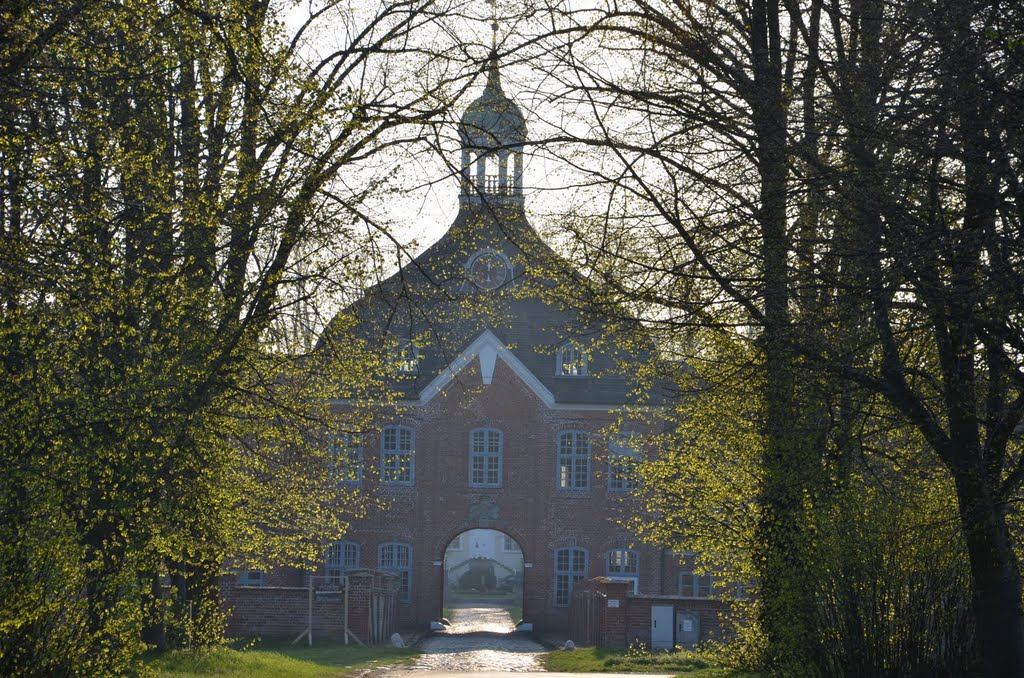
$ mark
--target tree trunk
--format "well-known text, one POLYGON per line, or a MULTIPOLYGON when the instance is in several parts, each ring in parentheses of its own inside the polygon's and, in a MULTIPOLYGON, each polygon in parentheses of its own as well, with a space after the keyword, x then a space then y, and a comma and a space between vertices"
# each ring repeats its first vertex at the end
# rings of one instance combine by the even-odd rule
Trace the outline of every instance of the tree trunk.
POLYGON ((975 644, 981 669, 981 675, 995 677, 1008 676, 1024 676, 1024 613, 1021 602, 1022 595, 1020 573, 1013 553, 1003 507, 992 494, 989 483, 985 482, 985 471, 979 466, 956 474, 956 488, 961 522, 968 553, 973 584, 973 597, 976 640, 975 644))
POLYGON ((762 622, 768 641, 769 661, 782 672, 813 672, 812 648, 816 639, 813 572, 811 565, 806 498, 814 461, 808 435, 793 426, 798 417, 793 356, 789 346, 789 247, 786 229, 787 171, 787 137, 782 85, 780 10, 777 0, 759 0, 753 3, 752 44, 755 90, 751 104, 757 147, 757 159, 760 177, 760 207, 758 217, 762 245, 764 313, 763 344, 766 383, 764 421, 766 444, 763 466, 762 511, 759 560, 762 601, 762 622))

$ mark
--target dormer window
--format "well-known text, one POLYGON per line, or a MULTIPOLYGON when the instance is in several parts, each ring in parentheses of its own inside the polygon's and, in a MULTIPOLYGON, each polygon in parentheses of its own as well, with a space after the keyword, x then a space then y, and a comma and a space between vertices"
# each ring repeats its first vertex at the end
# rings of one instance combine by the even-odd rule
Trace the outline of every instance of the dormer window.
POLYGON ((562 346, 557 352, 556 371, 556 376, 562 376, 581 377, 588 376, 589 372, 589 359, 586 353, 579 347, 570 342, 562 346))
POLYGON ((400 374, 417 374, 419 370, 420 349, 410 341, 404 341, 398 346, 397 357, 397 369, 400 374))

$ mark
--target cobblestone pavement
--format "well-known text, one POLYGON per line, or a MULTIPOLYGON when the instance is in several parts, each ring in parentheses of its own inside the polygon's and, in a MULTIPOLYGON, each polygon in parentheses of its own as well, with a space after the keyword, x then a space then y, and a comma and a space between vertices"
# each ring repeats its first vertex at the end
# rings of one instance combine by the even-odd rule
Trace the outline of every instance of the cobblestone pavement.
POLYGON ((421 671, 490 671, 513 672, 544 671, 537 656, 545 649, 533 640, 511 633, 514 627, 511 619, 505 610, 489 608, 460 608, 453 611, 452 625, 447 631, 434 633, 418 646, 424 652, 412 668, 421 671))

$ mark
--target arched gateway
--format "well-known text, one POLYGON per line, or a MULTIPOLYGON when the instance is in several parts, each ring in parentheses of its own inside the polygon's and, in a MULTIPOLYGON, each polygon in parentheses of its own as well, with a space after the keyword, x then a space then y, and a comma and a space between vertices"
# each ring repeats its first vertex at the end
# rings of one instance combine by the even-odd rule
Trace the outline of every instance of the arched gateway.
POLYGON ((490 618, 501 618, 502 611, 508 615, 507 631, 522 619, 522 609, 525 559, 522 548, 512 536, 494 529, 478 528, 461 532, 449 541, 443 555, 443 583, 440 589, 442 615, 449 619, 457 618, 459 610, 491 610, 490 618))

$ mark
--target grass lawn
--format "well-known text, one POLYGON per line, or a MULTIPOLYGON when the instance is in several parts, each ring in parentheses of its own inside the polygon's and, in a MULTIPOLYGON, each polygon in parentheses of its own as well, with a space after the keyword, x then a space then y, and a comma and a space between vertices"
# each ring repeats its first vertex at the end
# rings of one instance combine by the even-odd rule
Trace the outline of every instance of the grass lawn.
POLYGON ((644 655, 628 655, 626 649, 584 647, 571 651, 556 650, 542 655, 542 662, 548 671, 566 672, 657 673, 668 673, 681 675, 687 678, 761 678, 761 674, 738 673, 728 669, 712 666, 698 656, 691 653, 652 652, 644 655))
POLYGON ((150 656, 145 662, 160 678, 186 678, 202 676, 242 676, 258 678, 294 677, 301 678, 314 678, 344 676, 382 665, 410 665, 420 652, 409 649, 399 649, 388 646, 364 647, 354 644, 346 646, 340 642, 318 643, 311 647, 301 643, 295 646, 285 643, 260 643, 258 647, 243 649, 219 647, 203 651, 173 651, 150 656))

